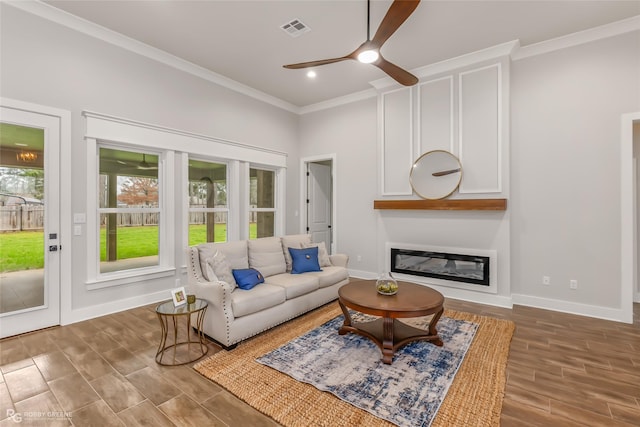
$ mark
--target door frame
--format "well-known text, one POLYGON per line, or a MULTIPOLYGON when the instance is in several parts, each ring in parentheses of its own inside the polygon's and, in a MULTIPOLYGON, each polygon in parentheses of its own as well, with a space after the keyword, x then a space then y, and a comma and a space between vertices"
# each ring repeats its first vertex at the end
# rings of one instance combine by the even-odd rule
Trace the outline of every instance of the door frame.
MULTIPOLYGON (((71 203, 71 167, 59 167, 59 216, 58 243, 61 248, 59 252, 59 301, 49 301, 50 304, 59 304, 59 315, 58 324, 63 325, 72 322, 71 314, 72 306, 72 268, 71 264, 72 246, 71 232, 72 228, 71 220, 72 216, 71 203)), ((67 110, 26 102, 0 96, 0 106, 29 113, 50 116, 59 121, 59 157, 58 162, 62 165, 62 159, 71 160, 71 112, 67 110)))
POLYGON ((640 123, 640 112, 622 114, 621 121, 620 179, 621 193, 621 300, 620 302, 622 321, 633 324, 633 304, 637 290, 638 252, 637 232, 636 227, 637 221, 636 184, 633 172, 633 125, 640 123))
POLYGON ((306 232, 308 217, 307 213, 308 205, 305 201, 309 198, 307 182, 307 164, 325 161, 331 161, 331 175, 332 179, 331 196, 331 231, 332 235, 331 244, 331 253, 338 253, 337 242, 337 232, 338 228, 337 213, 337 188, 338 184, 337 169, 336 165, 337 157, 336 153, 304 157, 300 161, 300 209, 296 212, 300 218, 300 229, 302 233, 306 232))

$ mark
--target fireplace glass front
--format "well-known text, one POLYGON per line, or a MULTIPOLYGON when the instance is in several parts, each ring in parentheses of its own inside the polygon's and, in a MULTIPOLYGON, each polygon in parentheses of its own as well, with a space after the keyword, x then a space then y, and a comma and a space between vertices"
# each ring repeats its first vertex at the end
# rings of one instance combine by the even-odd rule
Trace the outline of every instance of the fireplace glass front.
POLYGON ((474 284, 486 286, 490 285, 489 257, 448 253, 391 248, 391 271, 406 274, 474 284))

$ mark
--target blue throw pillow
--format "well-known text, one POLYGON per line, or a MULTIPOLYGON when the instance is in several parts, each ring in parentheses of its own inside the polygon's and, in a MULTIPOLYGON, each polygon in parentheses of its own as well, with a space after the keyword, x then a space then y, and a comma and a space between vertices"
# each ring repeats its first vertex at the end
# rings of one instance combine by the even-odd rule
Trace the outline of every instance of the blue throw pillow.
POLYGON ((292 259, 292 274, 298 274, 315 271, 322 271, 319 264, 318 257, 318 247, 314 247, 302 249, 297 249, 289 247, 288 249, 292 259))
POLYGON ((257 270, 252 268, 246 269, 233 269, 232 273, 236 282, 241 289, 246 290, 252 289, 254 287, 258 284, 264 282, 264 278, 261 273, 257 270))

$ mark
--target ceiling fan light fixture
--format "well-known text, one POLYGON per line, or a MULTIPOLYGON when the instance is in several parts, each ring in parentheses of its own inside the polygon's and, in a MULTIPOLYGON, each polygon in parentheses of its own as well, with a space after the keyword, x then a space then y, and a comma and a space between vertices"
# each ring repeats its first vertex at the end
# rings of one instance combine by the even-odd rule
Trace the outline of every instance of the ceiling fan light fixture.
POLYGON ((374 49, 368 49, 370 50, 365 50, 361 52, 357 55, 357 60, 362 63, 369 64, 374 62, 378 60, 379 58, 379 54, 378 50, 374 49))

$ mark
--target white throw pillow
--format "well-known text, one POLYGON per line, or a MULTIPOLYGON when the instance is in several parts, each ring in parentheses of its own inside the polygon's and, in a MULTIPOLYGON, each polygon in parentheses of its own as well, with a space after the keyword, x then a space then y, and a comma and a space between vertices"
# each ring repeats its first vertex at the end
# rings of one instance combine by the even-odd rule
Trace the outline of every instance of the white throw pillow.
POLYGON ((219 280, 213 269, 212 264, 213 266, 213 257, 209 257, 206 261, 205 265, 205 269, 202 271, 204 278, 208 281, 217 281, 219 280))
POLYGON ((211 267, 217 279, 233 285, 237 286, 237 284, 232 273, 232 269, 225 256, 221 251, 217 251, 214 255, 210 260, 211 267))
POLYGON ((302 248, 318 247, 318 261, 321 267, 327 267, 332 265, 324 242, 325 241, 317 243, 303 244, 302 248))

